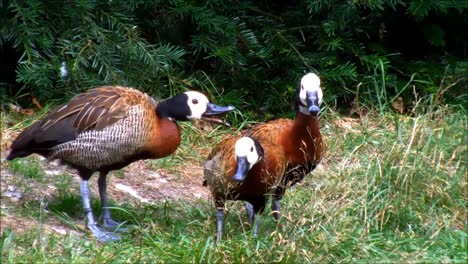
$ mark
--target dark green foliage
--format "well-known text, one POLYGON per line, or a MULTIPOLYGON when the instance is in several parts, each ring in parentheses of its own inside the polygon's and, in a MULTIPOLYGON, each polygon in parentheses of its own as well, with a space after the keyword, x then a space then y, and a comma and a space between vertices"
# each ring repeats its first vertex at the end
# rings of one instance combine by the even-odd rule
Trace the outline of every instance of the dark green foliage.
MULTIPOLYGON (((59 96, 63 98, 64 92, 72 95, 95 86, 107 84, 141 87, 141 88, 162 87, 168 80, 160 81, 170 75, 177 75, 172 66, 180 63, 184 52, 181 48, 161 42, 156 44, 150 44, 142 37, 142 33, 136 25, 133 13, 134 9, 125 1, 108 2, 96 1, 70 1, 63 5, 59 5, 56 1, 33 1, 13 1, 7 6, 2 6, 3 9, 8 8, 7 16, 2 19, 1 45, 10 46, 20 54, 19 63, 16 67, 16 80, 24 89, 21 93, 31 92, 31 96, 37 97, 40 101, 59 96), (65 77, 60 75, 60 68, 64 64, 68 73, 65 77)), ((15 95, 14 91, 10 91, 10 95, 15 95)))
POLYGON ((62 5, 50 0, 23 0, 1 4, 0 57, 11 57, 6 63, 10 70, 0 81, 8 90, 0 92, 0 96, 18 97, 28 94, 42 101, 74 94, 89 88, 103 84, 134 86, 161 97, 186 89, 202 90, 213 96, 226 94, 239 105, 249 102, 246 108, 266 110, 275 113, 292 110, 291 104, 299 78, 304 72, 315 71, 322 75, 327 101, 340 107, 348 107, 353 100, 384 110, 398 96, 404 97, 405 103, 416 100, 414 92, 421 96, 439 93, 436 103, 441 103, 444 88, 456 83, 446 98, 465 103, 466 97, 460 97, 466 85, 467 53, 466 11, 468 3, 462 0, 446 1, 399 0, 319 1, 205 1, 183 0, 154 1, 146 0, 120 1, 68 1, 62 5), (61 77, 59 69, 64 62, 68 71, 67 76, 61 77), (11 79, 11 67, 16 71, 16 84, 11 79))

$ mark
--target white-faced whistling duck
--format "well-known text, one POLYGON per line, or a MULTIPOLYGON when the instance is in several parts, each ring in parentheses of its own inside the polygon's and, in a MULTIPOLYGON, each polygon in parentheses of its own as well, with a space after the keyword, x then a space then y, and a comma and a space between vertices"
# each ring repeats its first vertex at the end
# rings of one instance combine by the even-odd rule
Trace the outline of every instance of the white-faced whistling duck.
POLYGON ((120 169, 135 161, 143 159, 156 159, 170 155, 176 150, 180 143, 180 129, 175 121, 185 121, 193 119, 203 119, 223 125, 223 121, 208 116, 224 113, 233 110, 233 106, 218 106, 209 102, 206 96, 198 92, 190 91, 178 94, 165 100, 158 102, 146 94, 135 89, 117 86, 107 86, 89 90, 72 98, 69 102, 57 108, 44 118, 24 130, 15 140, 12 145, 8 160, 36 153, 45 157, 50 160, 57 159, 77 170, 82 180, 80 187, 84 212, 87 218, 87 226, 101 242, 115 241, 121 238, 113 232, 107 232, 121 225, 111 218, 106 191, 106 177, 109 171, 120 169), (88 187, 88 181, 95 171, 99 172, 98 184, 103 216, 103 229, 98 226, 94 218, 90 203, 90 193, 88 187))
MULTIPOLYGON (((261 142, 273 142, 277 143, 278 149, 277 153, 284 153, 284 161, 286 164, 286 171, 279 186, 275 189, 272 205, 273 214, 276 220, 280 219, 281 215, 279 203, 287 188, 301 181, 309 173, 315 168, 322 158, 323 152, 323 143, 319 123, 319 115, 323 94, 320 84, 320 78, 311 72, 302 77, 298 93, 298 100, 297 104, 298 110, 294 120, 286 119, 276 119, 256 126, 243 134, 252 137, 261 142)), ((247 203, 247 209, 251 215, 252 206, 247 203)))
POLYGON ((205 185, 208 185, 212 194, 217 211, 217 243, 221 240, 224 218, 224 208, 226 200, 241 200, 246 201, 253 206, 253 210, 249 212, 248 219, 251 225, 255 224, 253 232, 257 237, 259 220, 258 214, 263 212, 270 194, 276 185, 278 185, 284 173, 284 157, 277 151, 278 147, 270 142, 260 142, 253 138, 249 137, 240 137, 236 136, 227 139, 219 143, 212 151, 209 156, 204 169, 205 185))

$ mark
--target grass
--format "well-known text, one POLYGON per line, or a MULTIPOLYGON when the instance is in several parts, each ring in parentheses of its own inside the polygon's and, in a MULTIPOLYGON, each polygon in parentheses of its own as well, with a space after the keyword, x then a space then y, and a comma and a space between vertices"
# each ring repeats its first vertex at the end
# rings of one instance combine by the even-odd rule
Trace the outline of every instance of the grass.
POLYGON ((25 159, 16 159, 11 162, 9 167, 12 172, 23 175, 28 178, 32 179, 36 179, 39 180, 44 178, 44 172, 41 167, 39 162, 38 162, 37 158, 33 157, 29 157, 25 159))
MULTIPOLYGON (((262 217, 259 239, 253 238, 248 227, 242 202, 228 202, 223 239, 217 247, 214 242, 215 228, 215 209, 210 201, 201 200, 194 204, 180 200, 138 205, 117 204, 116 217, 136 226, 132 231, 122 234, 122 242, 102 245, 87 235, 58 235, 47 231, 42 225, 57 217, 70 226, 83 220, 72 214, 80 205, 79 194, 60 195, 51 215, 42 213, 39 204, 28 209, 39 224, 25 233, 2 228, 1 241, 1 263, 45 262, 54 263, 134 263, 141 262, 174 263, 240 262, 245 263, 365 262, 380 263, 426 262, 439 263, 464 263, 468 262, 467 245, 467 132, 468 128, 466 110, 453 107, 444 107, 413 116, 400 115, 388 112, 370 114, 359 120, 341 117, 330 110, 322 116, 322 132, 326 145, 326 155, 320 166, 300 185, 288 190, 282 202, 284 217, 277 227, 268 209, 262 217)), ((178 172, 183 165, 201 166, 210 148, 222 137, 236 129, 204 133, 194 125, 184 124, 182 143, 175 156, 161 161, 150 161, 150 167, 156 169, 160 165, 178 172)), ((63 188, 71 184, 58 176, 57 183, 63 188)), ((17 169, 17 174, 26 174, 27 170, 17 169)), ((96 210, 99 203, 92 202, 96 210)), ((34 162, 26 166, 35 167, 34 162)), ((8 167, 14 170, 14 163, 8 167)), ((2 205, 2 218, 5 213, 2 205)))

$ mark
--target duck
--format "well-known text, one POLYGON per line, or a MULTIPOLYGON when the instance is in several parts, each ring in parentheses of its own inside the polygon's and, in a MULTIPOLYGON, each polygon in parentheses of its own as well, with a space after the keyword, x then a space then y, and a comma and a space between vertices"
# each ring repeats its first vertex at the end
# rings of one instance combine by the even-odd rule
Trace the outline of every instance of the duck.
POLYGON ((22 131, 12 143, 10 152, 6 159, 11 160, 28 156, 34 153, 43 156, 50 161, 57 160, 64 164, 76 169, 81 179, 80 188, 83 209, 87 222, 87 227, 98 240, 103 243, 120 240, 120 236, 115 231, 120 230, 121 224, 113 219, 108 205, 107 186, 107 176, 110 171, 121 169, 138 160, 151 159, 158 159, 173 154, 181 143, 180 129, 176 121, 186 121, 199 119, 218 124, 229 125, 213 116, 233 111, 236 107, 230 106, 221 106, 210 103, 205 95, 196 91, 187 91, 158 102, 149 95, 134 88, 118 86, 101 86, 77 95, 51 112, 44 118, 36 122, 22 131), (99 172, 98 186, 101 203, 102 217, 102 226, 98 225, 91 207, 88 181, 95 172, 99 172))
POLYGON ((224 220, 224 210, 226 201, 231 200, 238 201, 236 200, 246 201, 251 206, 248 217, 249 224, 253 227, 253 235, 258 237, 258 228, 260 221, 259 215, 264 211, 268 199, 275 187, 280 181, 285 169, 282 154, 276 152, 278 147, 274 143, 268 142, 260 142, 256 139, 252 137, 242 136, 233 136, 222 141, 211 151, 204 166, 204 185, 209 188, 215 204, 217 224, 216 243, 221 242, 224 220))
MULTIPOLYGON (((297 94, 297 111, 294 119, 280 118, 263 123, 257 125, 242 134, 255 138, 261 142, 277 142, 277 148, 276 153, 282 153, 284 160, 279 161, 285 163, 285 171, 281 179, 281 183, 276 187, 273 196, 271 209, 272 209, 275 220, 279 221, 281 217, 281 212, 280 201, 283 197, 287 189, 302 181, 306 175, 313 171, 320 162, 323 156, 324 148, 323 140, 320 131, 319 115, 323 98, 323 92, 321 86, 321 79, 314 73, 307 73, 301 79, 297 94)), ((252 205, 247 202, 246 207, 249 215, 251 212, 252 205)))

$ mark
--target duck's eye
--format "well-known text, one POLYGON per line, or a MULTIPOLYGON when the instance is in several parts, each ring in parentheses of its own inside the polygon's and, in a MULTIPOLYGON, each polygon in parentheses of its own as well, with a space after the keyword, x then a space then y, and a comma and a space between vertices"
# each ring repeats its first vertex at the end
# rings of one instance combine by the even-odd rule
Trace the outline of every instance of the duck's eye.
POLYGON ((192 99, 192 103, 194 104, 198 104, 198 100, 196 99, 192 99))
POLYGON ((250 150, 252 153, 254 150, 254 148, 252 146, 250 150))
POLYGON ((301 90, 304 90, 304 88, 302 84, 301 86, 301 90))

